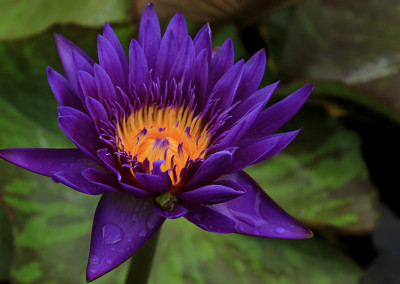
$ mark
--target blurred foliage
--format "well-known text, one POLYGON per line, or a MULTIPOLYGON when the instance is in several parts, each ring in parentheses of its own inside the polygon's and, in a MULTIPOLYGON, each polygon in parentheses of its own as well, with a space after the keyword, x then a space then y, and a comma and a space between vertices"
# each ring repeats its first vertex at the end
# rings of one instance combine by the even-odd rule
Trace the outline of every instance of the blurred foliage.
MULTIPOLYGON (((162 230, 150 283, 333 283, 356 284, 363 275, 363 270, 336 237, 344 235, 356 236, 371 234, 379 223, 380 213, 378 191, 371 181, 362 150, 363 136, 346 122, 348 117, 369 126, 383 122, 400 125, 399 69, 400 1, 361 1, 325 0, 281 1, 194 1, 191 6, 184 1, 154 1, 163 21, 177 10, 188 11, 189 30, 193 33, 206 21, 217 24, 212 26, 215 45, 220 45, 226 37, 233 37, 237 58, 248 58, 258 49, 265 48, 269 58, 264 85, 282 78, 275 99, 285 96, 305 82, 315 82, 315 91, 303 109, 291 121, 284 130, 303 128, 299 136, 282 153, 268 161, 248 168, 248 173, 254 177, 271 196, 289 212, 315 230, 317 236, 311 240, 273 240, 237 235, 218 235, 205 232, 182 220, 166 223, 162 230)), ((48 85, 45 70, 47 64, 62 72, 52 33, 61 33, 79 45, 96 60, 96 38, 105 20, 112 23, 125 48, 137 30, 136 21, 143 7, 143 1, 102 0, 80 1, 0 1, 0 124, 0 147, 72 147, 71 143, 57 127, 56 103, 48 85)), ((0 161, 0 281, 11 275, 12 283, 83 283, 89 247, 91 222, 98 198, 84 195, 44 178, 0 161)), ((125 264, 93 283, 123 283, 127 268, 125 264)))

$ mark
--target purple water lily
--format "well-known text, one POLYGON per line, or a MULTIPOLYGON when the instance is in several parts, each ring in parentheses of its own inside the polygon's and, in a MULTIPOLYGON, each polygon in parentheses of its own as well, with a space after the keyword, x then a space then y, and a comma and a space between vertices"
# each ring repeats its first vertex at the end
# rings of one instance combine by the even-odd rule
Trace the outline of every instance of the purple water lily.
POLYGON ((263 76, 266 63, 265 51, 261 50, 245 63, 242 59, 235 63, 232 40, 228 38, 218 50, 212 50, 210 26, 206 24, 193 39, 188 34, 184 16, 180 12, 172 18, 163 36, 154 8, 150 3, 144 11, 140 23, 138 40, 132 39, 129 48, 129 60, 112 28, 106 22, 103 34, 97 38, 99 65, 73 43, 60 35, 56 35, 56 43, 65 73, 65 78, 48 66, 47 72, 49 83, 59 104, 59 126, 76 145, 78 149, 0 149, 0 157, 23 168, 51 178, 85 194, 102 195, 94 217, 90 255, 87 270, 87 280, 90 281, 108 272, 129 258, 158 230, 165 220, 183 217, 204 230, 220 233, 238 233, 263 237, 296 239, 312 237, 312 232, 280 208, 242 169, 249 165, 263 161, 278 153, 294 139, 300 130, 273 134, 299 110, 313 89, 313 85, 306 85, 289 96, 264 110, 265 105, 277 87, 276 83, 257 90, 263 76))

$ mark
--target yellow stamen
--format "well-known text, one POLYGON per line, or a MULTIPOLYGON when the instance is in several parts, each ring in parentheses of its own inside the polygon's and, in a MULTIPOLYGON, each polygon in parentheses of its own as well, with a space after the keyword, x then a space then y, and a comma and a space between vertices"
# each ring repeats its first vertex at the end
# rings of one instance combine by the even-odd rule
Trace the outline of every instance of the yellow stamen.
MULTIPOLYGON (((185 166, 188 159, 204 158, 204 150, 208 147, 210 138, 205 125, 200 117, 194 117, 194 113, 187 108, 179 107, 175 108, 169 107, 162 108, 158 106, 144 106, 121 121, 118 126, 117 146, 121 149, 123 145, 125 151, 136 157, 139 162, 143 162, 146 156, 150 163, 150 171, 152 168, 152 162, 159 160, 167 161, 161 166, 161 170, 165 171, 176 166, 175 170, 178 178, 175 181, 171 170, 170 175, 173 184, 179 183, 179 176, 180 172, 185 166)), ((133 169, 132 174, 134 175, 133 169)))

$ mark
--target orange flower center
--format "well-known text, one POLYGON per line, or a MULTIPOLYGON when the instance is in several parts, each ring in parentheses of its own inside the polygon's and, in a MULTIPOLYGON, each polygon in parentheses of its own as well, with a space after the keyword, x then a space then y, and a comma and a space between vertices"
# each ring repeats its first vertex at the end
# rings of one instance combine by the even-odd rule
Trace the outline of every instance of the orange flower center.
MULTIPOLYGON (((187 108, 175 107, 144 106, 127 117, 123 121, 119 123, 118 128, 117 146, 123 149, 128 153, 137 158, 137 161, 142 162, 147 158, 150 164, 150 170, 152 170, 152 162, 159 160, 167 161, 161 166, 161 170, 165 171, 171 168, 170 175, 173 184, 179 183, 180 179, 179 177, 181 170, 185 168, 188 159, 204 158, 205 150, 208 146, 210 137, 204 124, 199 116, 195 117, 192 111, 187 108)), ((133 176, 135 174, 131 168, 133 176)))

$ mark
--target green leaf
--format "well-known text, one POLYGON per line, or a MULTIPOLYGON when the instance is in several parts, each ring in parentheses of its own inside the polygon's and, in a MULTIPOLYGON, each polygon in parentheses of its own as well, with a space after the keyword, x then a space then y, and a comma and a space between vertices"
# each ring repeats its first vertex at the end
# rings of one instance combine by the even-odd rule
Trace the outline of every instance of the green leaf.
POLYGON ((357 284, 362 275, 362 270, 355 264, 341 253, 317 239, 299 240, 288 240, 266 239, 235 234, 225 235, 206 232, 183 219, 168 221, 164 224, 161 232, 160 241, 155 257, 151 275, 150 283, 182 284, 187 283, 201 284, 206 283, 233 283, 250 284, 254 283, 285 284, 295 283, 300 284, 328 284, 332 283, 357 284))
POLYGON ((2 204, 1 198, 0 201, 0 249, 1 253, 0 258, 0 282, 4 281, 5 282, 9 280, 10 274, 10 270, 13 253, 13 245, 12 230, 10 222, 5 209, 2 204))
MULTIPOLYGON (((343 126, 337 118, 327 116, 321 109, 314 107, 304 107, 292 121, 301 122, 303 127, 297 138, 279 155, 262 163, 250 167, 246 170, 263 188, 271 197, 291 213, 313 227, 327 227, 350 233, 366 233, 375 228, 379 220, 380 214, 379 201, 377 191, 369 179, 368 171, 362 156, 360 147, 361 143, 360 137, 354 132, 343 126)), ((294 126, 290 129, 294 129, 299 126, 294 126)))
POLYGON ((292 79, 303 78, 308 81, 313 80, 330 82, 335 81, 357 88, 360 92, 330 92, 330 94, 351 102, 360 103, 379 113, 388 112, 396 122, 400 124, 400 103, 398 93, 398 83, 400 76, 400 61, 398 57, 400 45, 397 39, 400 37, 399 10, 391 1, 378 2, 371 0, 363 1, 362 5, 353 1, 339 1, 305 0, 299 2, 291 27, 284 51, 281 64, 281 72, 292 79), (376 103, 370 103, 373 99, 376 103))
POLYGON ((125 0, 116 0, 102 1, 90 0, 86 1, 72 0, 67 1, 37 0, 33 1, 27 0, 16 1, 0 0, 0 40, 5 40, 16 39, 41 32, 53 25, 67 23, 91 27, 99 27, 103 26, 105 21, 112 22, 123 22, 128 20, 131 7, 131 1, 125 0))

